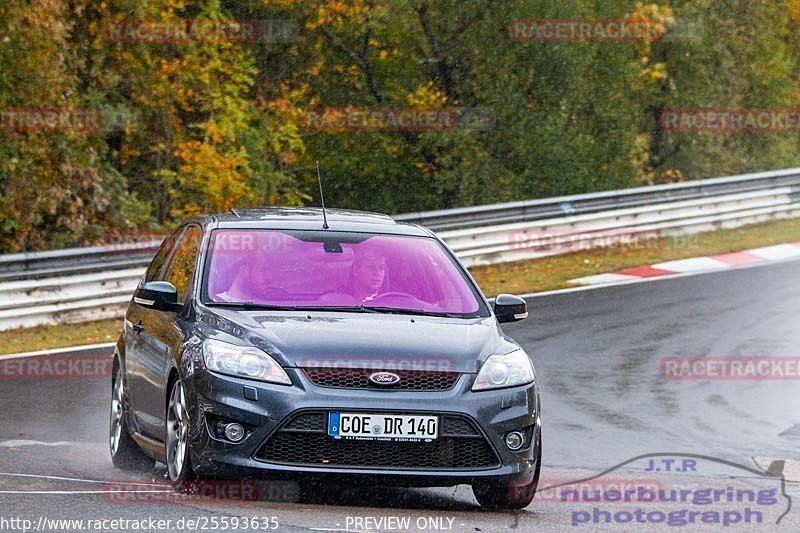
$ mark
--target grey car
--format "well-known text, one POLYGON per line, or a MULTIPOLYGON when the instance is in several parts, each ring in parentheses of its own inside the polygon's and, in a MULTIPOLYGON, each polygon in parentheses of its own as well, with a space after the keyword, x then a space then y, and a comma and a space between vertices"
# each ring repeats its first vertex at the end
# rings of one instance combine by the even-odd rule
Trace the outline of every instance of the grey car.
POLYGON ((469 483, 481 505, 496 508, 524 508, 534 497, 541 467, 540 401, 532 359, 499 325, 527 317, 526 301, 511 295, 498 295, 492 307, 453 252, 432 231, 376 214, 328 209, 325 222, 318 208, 256 208, 197 218, 176 229, 164 242, 135 291, 115 350, 109 445, 114 464, 121 468, 140 468, 144 459, 164 461, 173 482, 199 478, 296 478, 307 481, 406 486, 450 486, 469 483))

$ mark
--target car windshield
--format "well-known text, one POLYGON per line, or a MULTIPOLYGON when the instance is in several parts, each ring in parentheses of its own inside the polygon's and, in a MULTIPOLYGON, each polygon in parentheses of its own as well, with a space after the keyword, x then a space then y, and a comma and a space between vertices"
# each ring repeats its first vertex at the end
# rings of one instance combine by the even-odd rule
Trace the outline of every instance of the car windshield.
POLYGON ((206 302, 217 305, 268 307, 292 309, 324 308, 363 312, 396 312, 438 315, 474 316, 483 308, 473 287, 445 249, 435 239, 423 237, 318 231, 216 230, 212 236, 208 269, 205 278, 206 302))

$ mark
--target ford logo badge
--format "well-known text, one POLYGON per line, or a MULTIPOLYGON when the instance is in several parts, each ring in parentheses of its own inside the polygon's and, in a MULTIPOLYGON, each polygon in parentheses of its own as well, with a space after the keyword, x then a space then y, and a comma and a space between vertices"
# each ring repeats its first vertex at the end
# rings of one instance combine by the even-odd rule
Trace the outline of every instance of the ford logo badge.
POLYGON ((400 376, 394 373, 388 372, 378 372, 370 375, 368 379, 373 383, 377 385, 392 385, 396 384, 401 380, 400 376))

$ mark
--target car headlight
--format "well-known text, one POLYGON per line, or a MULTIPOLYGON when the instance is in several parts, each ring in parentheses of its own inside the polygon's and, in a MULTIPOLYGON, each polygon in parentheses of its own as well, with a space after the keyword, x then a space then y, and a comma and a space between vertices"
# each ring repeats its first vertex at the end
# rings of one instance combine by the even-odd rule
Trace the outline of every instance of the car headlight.
POLYGON ((291 385, 291 380, 281 366, 271 357, 266 353, 256 347, 239 346, 211 339, 206 339, 203 344, 203 352, 205 364, 208 370, 238 377, 280 384, 291 385))
POLYGON ((473 391, 503 388, 527 384, 534 381, 534 372, 530 358, 521 348, 504 355, 493 355, 488 358, 480 370, 472 388, 473 391))

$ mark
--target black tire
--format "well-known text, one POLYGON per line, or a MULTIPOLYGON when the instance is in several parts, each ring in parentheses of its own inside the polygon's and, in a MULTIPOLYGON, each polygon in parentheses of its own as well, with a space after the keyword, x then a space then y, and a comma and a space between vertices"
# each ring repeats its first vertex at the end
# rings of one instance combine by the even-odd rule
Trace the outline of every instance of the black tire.
POLYGON ((525 508, 533 501, 538 485, 541 473, 542 451, 542 444, 541 432, 539 432, 536 445, 537 461, 532 481, 528 485, 518 486, 511 486, 507 483, 499 483, 493 482, 477 483, 472 485, 473 494, 478 502, 483 508, 499 510, 516 510, 525 508))
POLYGON ((109 450, 112 462, 115 467, 122 470, 142 470, 151 469, 154 465, 154 460, 148 457, 139 447, 130 435, 128 423, 128 407, 124 377, 121 366, 118 361, 114 364, 115 370, 112 380, 112 395, 110 411, 109 438, 109 450))

